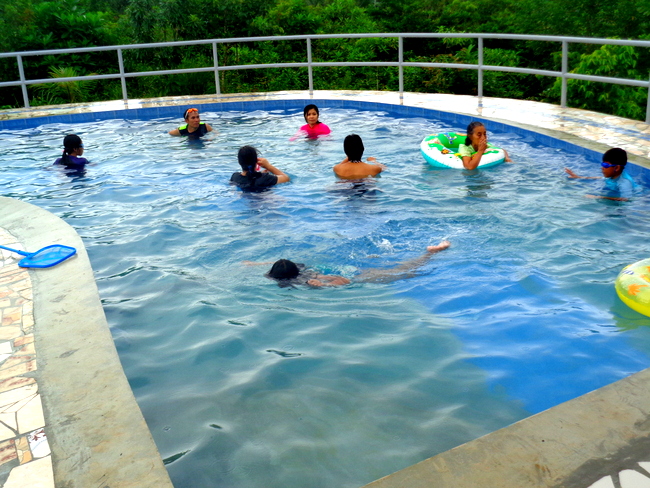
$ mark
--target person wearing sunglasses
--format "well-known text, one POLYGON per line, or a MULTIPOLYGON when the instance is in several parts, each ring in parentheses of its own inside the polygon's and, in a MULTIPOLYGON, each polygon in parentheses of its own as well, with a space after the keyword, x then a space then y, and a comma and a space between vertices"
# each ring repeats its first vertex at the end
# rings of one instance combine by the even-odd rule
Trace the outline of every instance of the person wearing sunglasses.
POLYGON ((200 121, 200 116, 197 108, 190 108, 185 111, 183 117, 186 123, 173 130, 169 131, 169 134, 173 136, 187 136, 191 139, 198 139, 207 133, 213 131, 212 127, 208 124, 200 121))
POLYGON ((612 148, 605 152, 603 156, 601 165, 602 177, 596 176, 582 176, 578 175, 568 168, 564 170, 568 174, 569 178, 582 179, 605 179, 604 189, 605 195, 585 195, 590 198, 598 198, 619 201, 628 201, 638 186, 632 177, 624 170, 627 163, 627 155, 626 151, 620 148, 612 148))
POLYGON ((69 134, 64 137, 63 144, 64 147, 62 156, 57 159, 54 164, 63 166, 67 169, 81 170, 90 162, 86 159, 81 157, 84 151, 84 146, 80 137, 75 134, 69 134))

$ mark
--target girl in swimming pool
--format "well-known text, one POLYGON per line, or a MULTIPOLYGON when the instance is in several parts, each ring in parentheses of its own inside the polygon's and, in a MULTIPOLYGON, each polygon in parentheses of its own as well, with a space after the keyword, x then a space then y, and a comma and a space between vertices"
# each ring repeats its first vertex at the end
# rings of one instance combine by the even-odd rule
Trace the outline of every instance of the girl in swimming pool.
MULTIPOLYGON (((483 154, 488 149, 487 132, 485 127, 481 122, 475 121, 469 124, 467 128, 467 136, 465 144, 460 144, 458 150, 462 159, 464 168, 470 170, 476 169, 480 163, 483 154)), ((505 162, 512 162, 504 148, 505 158, 505 162)))
POLYGON ((244 146, 239 149, 238 156, 238 161, 242 171, 233 173, 230 181, 238 186, 242 189, 251 190, 259 190, 290 181, 290 177, 280 170, 271 165, 267 159, 258 157, 258 152, 253 146, 244 146))
POLYGON ((319 121, 319 110, 317 106, 313 104, 310 104, 304 107, 304 118, 307 123, 300 128, 297 134, 292 137, 291 140, 295 140, 301 135, 306 134, 308 138, 316 138, 322 135, 330 134, 331 130, 327 125, 319 121))
POLYGON ((68 169, 82 169, 89 163, 87 159, 81 157, 84 151, 84 146, 80 137, 74 134, 65 135, 63 142, 64 148, 62 156, 57 159, 54 164, 64 166, 68 169))
POLYGON ((214 129, 208 124, 200 121, 200 116, 197 108, 190 108, 185 111, 183 117, 186 123, 173 130, 169 131, 169 134, 173 136, 187 136, 192 139, 197 139, 214 129))
MULTIPOLYGON (((342 276, 322 274, 314 270, 307 268, 302 264, 285 259, 281 259, 275 262, 266 276, 277 281, 280 286, 292 286, 298 284, 303 284, 314 287, 329 287, 346 285, 352 282, 369 283, 388 283, 416 276, 415 271, 422 266, 435 254, 449 247, 450 241, 444 240, 434 246, 428 246, 425 253, 420 257, 406 261, 392 268, 384 269, 368 269, 363 271, 351 280, 342 276)), ((245 265, 254 265, 271 264, 245 261, 245 265)))

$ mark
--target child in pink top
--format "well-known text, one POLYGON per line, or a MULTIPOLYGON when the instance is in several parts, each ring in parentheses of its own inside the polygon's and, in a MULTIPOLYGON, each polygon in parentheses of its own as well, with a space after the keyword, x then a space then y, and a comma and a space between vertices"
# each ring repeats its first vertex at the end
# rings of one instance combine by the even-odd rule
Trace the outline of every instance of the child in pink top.
POLYGON ((295 140, 301 135, 306 134, 308 138, 316 138, 320 136, 330 134, 331 130, 327 125, 319 121, 319 111, 317 106, 313 104, 309 104, 304 109, 304 117, 307 124, 302 126, 297 134, 293 136, 290 140, 295 140))

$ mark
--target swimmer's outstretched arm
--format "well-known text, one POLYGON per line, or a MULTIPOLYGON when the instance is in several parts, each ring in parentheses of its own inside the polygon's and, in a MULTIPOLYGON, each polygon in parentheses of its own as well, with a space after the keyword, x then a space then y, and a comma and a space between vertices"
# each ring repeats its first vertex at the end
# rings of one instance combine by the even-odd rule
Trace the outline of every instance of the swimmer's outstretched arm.
POLYGON ((320 274, 313 278, 308 280, 307 283, 308 285, 316 287, 325 287, 340 286, 349 284, 350 280, 344 277, 336 275, 326 275, 320 274))
POLYGON ((428 246, 425 254, 419 257, 402 263, 392 268, 386 269, 371 269, 363 271, 360 275, 355 278, 355 281, 366 282, 391 282, 414 276, 413 271, 425 264, 433 255, 449 247, 451 242, 444 240, 434 246, 428 246))
POLYGON ((570 168, 566 167, 565 166, 565 171, 568 175, 569 178, 578 179, 602 179, 602 177, 598 176, 582 176, 578 175, 571 170, 570 168))
POLYGON ((629 201, 629 198, 621 197, 616 197, 602 196, 590 194, 586 194, 585 196, 586 198, 597 199, 605 199, 615 201, 629 201))
POLYGON ((275 262, 260 262, 246 261, 242 261, 242 265, 243 264, 247 266, 251 266, 264 265, 272 264, 275 262))

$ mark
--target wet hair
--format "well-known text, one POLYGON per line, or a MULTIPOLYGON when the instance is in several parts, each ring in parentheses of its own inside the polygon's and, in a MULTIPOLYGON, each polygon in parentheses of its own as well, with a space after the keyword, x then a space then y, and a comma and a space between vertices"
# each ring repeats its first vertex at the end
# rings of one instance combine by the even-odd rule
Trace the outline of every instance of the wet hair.
POLYGON ((69 155, 74 152, 82 146, 82 141, 80 137, 75 134, 69 134, 64 137, 63 144, 64 147, 60 163, 61 164, 66 166, 70 164, 70 160, 69 155))
POLYGON ((297 264, 289 260, 285 259, 280 259, 273 264, 272 267, 267 274, 268 277, 278 280, 288 280, 296 278, 300 274, 300 270, 297 264))
POLYGON ((344 151, 349 161, 354 162, 361 161, 363 154, 364 150, 364 146, 362 140, 360 136, 355 134, 347 135, 344 141, 344 151))
POLYGON ((465 145, 467 146, 471 146, 471 136, 476 128, 479 127, 484 127, 484 123, 477 121, 472 121, 467 127, 467 136, 465 141, 465 145))
POLYGON ((603 154, 602 161, 614 165, 621 166, 625 166, 627 163, 627 155, 626 151, 620 148, 612 148, 607 151, 603 154))
POLYGON ((240 147, 238 154, 238 161, 243 171, 246 171, 246 175, 251 182, 263 174, 257 171, 256 170, 258 155, 258 151, 253 147, 248 145, 240 147))
POLYGON ((304 107, 303 115, 304 114, 305 121, 307 121, 307 115, 309 111, 313 109, 316 111, 317 115, 320 115, 318 107, 314 104, 309 104, 304 107))

